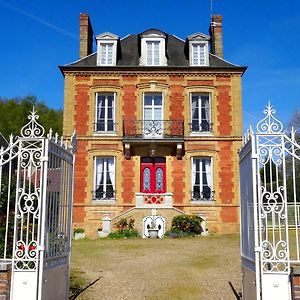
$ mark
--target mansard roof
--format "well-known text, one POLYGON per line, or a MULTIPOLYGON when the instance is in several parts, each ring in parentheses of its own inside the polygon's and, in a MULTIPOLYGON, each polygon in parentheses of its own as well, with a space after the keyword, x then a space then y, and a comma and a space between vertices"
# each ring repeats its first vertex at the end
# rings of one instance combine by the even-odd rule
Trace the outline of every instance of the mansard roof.
MULTIPOLYGON (((189 40, 200 40, 198 39, 208 40, 210 36, 200 33, 196 33, 187 37, 187 40, 185 41, 171 34, 169 34, 157 29, 149 29, 139 34, 131 34, 123 38, 118 40, 117 61, 116 66, 105 66, 106 69, 110 68, 111 69, 118 67, 130 67, 145 68, 145 66, 140 66, 139 61, 141 53, 141 38, 153 35, 164 37, 166 42, 166 48, 167 66, 163 66, 163 68, 174 67, 183 67, 196 69, 195 67, 191 67, 189 63, 189 57, 188 44, 189 40)), ((66 70, 71 68, 73 70, 77 67, 81 69, 82 67, 91 68, 101 68, 101 66, 97 66, 97 51, 71 64, 60 67, 61 71, 66 70)), ((232 69, 240 68, 244 71, 246 68, 231 63, 209 52, 209 66, 199 67, 200 68, 234 68, 232 69)), ((156 67, 151 66, 152 69, 156 67)), ((160 66, 155 68, 162 68, 160 66)))

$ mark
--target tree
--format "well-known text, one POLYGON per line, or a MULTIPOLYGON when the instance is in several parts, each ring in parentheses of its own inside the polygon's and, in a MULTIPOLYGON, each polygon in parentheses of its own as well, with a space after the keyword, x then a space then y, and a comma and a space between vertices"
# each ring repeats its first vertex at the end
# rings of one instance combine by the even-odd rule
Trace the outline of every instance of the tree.
POLYGON ((15 136, 20 134, 20 130, 28 121, 28 116, 34 105, 36 111, 39 116, 39 122, 45 129, 47 133, 51 128, 60 135, 62 134, 62 121, 63 113, 61 109, 57 110, 48 107, 44 102, 40 101, 34 96, 28 96, 20 98, 14 98, 10 99, 0 98, 0 132, 8 139, 9 135, 12 134, 15 136))
POLYGON ((296 130, 300 130, 300 110, 296 110, 296 112, 295 110, 290 121, 290 125, 294 127, 296 130))

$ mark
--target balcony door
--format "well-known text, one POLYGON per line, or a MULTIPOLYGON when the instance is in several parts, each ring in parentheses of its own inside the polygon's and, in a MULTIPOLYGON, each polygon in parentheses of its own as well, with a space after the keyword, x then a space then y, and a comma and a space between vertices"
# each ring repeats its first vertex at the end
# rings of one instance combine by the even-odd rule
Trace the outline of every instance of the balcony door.
POLYGON ((143 106, 143 138, 163 138, 163 100, 162 93, 144 93, 143 106))
POLYGON ((142 157, 141 160, 141 170, 140 168, 141 176, 141 193, 152 193, 154 194, 159 193, 165 193, 166 189, 166 165, 165 158, 161 157, 149 158, 151 157, 142 157))

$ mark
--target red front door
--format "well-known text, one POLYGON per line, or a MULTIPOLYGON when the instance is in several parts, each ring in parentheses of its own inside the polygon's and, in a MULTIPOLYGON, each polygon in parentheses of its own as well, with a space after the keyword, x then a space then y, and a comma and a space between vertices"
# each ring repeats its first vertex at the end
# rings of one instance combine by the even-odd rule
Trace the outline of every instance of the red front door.
POLYGON ((166 167, 165 158, 161 157, 149 158, 151 157, 142 157, 141 160, 141 187, 140 189, 142 193, 165 193, 166 189, 166 167))

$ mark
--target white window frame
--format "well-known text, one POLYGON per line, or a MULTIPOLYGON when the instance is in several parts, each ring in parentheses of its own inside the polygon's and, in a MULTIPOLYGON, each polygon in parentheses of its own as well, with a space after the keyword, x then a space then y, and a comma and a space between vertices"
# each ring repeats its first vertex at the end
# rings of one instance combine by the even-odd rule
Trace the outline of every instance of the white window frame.
POLYGON ((114 55, 113 46, 115 44, 111 43, 102 43, 104 42, 100 43, 100 65, 113 65, 113 53, 114 55), (109 50, 111 50, 111 56, 112 54, 111 61, 112 62, 109 62, 109 50), (106 48, 105 53, 104 53, 103 48, 104 47, 106 48), (105 54, 105 58, 104 55, 102 55, 105 54), (110 48, 112 49, 109 49, 110 48))
POLYGON ((156 138, 162 138, 163 136, 164 124, 163 119, 164 121, 164 93, 160 92, 144 92, 143 95, 143 135, 146 139, 147 137, 156 138), (162 121, 161 123, 160 132, 159 132, 156 134, 150 136, 146 134, 144 134, 144 129, 145 123, 144 125, 145 119, 145 95, 155 95, 153 94, 157 94, 161 95, 162 100, 162 104, 158 106, 153 103, 153 99, 151 106, 146 105, 146 107, 151 107, 152 111, 152 121, 162 121), (161 108, 161 120, 158 120, 154 119, 154 112, 155 108, 161 108))
POLYGON ((192 42, 188 43, 190 44, 189 50, 190 64, 192 66, 208 66, 209 64, 208 42, 203 41, 201 42, 192 42), (196 65, 195 60, 193 48, 194 46, 198 46, 202 45, 204 46, 204 63, 201 64, 200 49, 199 50, 197 54, 198 56, 198 62, 196 65))
POLYGON ((165 54, 165 40, 164 38, 152 37, 143 37, 141 41, 141 54, 140 65, 149 66, 163 66, 167 65, 167 60, 165 54), (147 43, 151 42, 158 42, 159 44, 159 64, 148 64, 147 55, 147 43))
POLYGON ((98 40, 97 38, 97 65, 100 66, 114 66, 116 65, 117 57, 117 40, 115 39, 103 39, 99 38, 98 40), (112 59, 111 63, 108 63, 108 52, 106 52, 106 58, 104 63, 103 64, 101 59, 102 57, 102 45, 111 45, 112 47, 112 59))
MULTIPOLYGON (((192 92, 189 94, 190 112, 190 135, 211 135, 212 133, 212 94, 209 92, 192 92), (196 95, 202 96, 205 96, 204 95, 209 97, 209 119, 208 121, 210 129, 209 131, 193 131, 192 128, 193 116, 192 97, 196 95)), ((201 127, 202 115, 202 113, 201 108, 198 113, 199 113, 199 128, 201 127), (200 117, 201 115, 201 119, 200 117)), ((199 106, 199 99, 198 101, 198 108, 199 106)), ((202 104, 201 102, 201 106, 202 108, 202 104)))
POLYGON ((94 129, 94 133, 99 133, 109 135, 115 135, 116 133, 116 102, 117 96, 115 92, 96 92, 95 97, 95 110, 94 129), (104 130, 99 131, 97 130, 98 114, 99 109, 98 104, 98 96, 110 96, 108 95, 113 95, 113 111, 112 115, 113 119, 113 130, 111 131, 108 130, 108 100, 109 99, 105 98, 105 106, 104 127, 105 127, 104 130))
MULTIPOLYGON (((116 157, 114 156, 96 156, 95 155, 94 160, 93 185, 93 200, 97 202, 101 201, 105 201, 105 202, 109 201, 113 201, 113 203, 116 199, 116 157), (114 197, 112 198, 102 198, 98 199, 96 198, 97 182, 97 159, 104 159, 103 170, 106 170, 107 168, 107 159, 111 159, 112 158, 113 159, 114 169, 114 184, 113 189, 114 197)), ((105 182, 106 184, 107 178, 107 173, 105 172, 103 172, 103 177, 104 175, 103 182, 105 182)), ((107 187, 106 185, 107 184, 103 185, 103 193, 106 194, 107 190, 106 191, 107 187)))
MULTIPOLYGON (((191 190, 192 194, 191 201, 197 203, 203 203, 211 202, 213 201, 214 193, 214 162, 213 157, 209 156, 193 156, 195 157, 191 157, 191 190), (202 164, 204 159, 210 159, 210 163, 211 181, 211 197, 209 200, 203 199, 195 200, 193 196, 194 186, 193 182, 194 162, 196 159, 200 159, 202 164)), ((200 185, 199 183, 200 189, 200 193, 203 192, 203 179, 201 175, 200 177, 200 185)), ((202 165, 201 168, 202 170, 202 165)))

